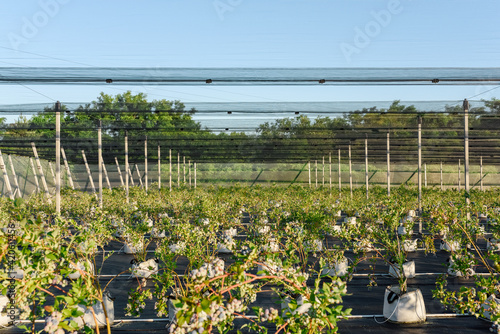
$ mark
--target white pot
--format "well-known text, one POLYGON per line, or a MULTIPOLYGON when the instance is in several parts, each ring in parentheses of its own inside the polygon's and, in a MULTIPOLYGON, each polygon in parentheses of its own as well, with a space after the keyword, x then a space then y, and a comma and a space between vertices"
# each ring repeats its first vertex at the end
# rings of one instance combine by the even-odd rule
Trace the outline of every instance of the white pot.
POLYGON ((412 218, 416 217, 416 213, 415 210, 409 210, 407 214, 407 217, 412 217, 412 218))
POLYGON ((237 229, 235 228, 230 228, 225 230, 224 229, 223 234, 224 236, 233 237, 235 237, 237 234, 237 229))
POLYGON ((399 286, 388 286, 385 291, 383 311, 383 315, 389 321, 399 323, 413 323, 424 322, 426 319, 426 313, 424 301, 421 291, 418 289, 409 289, 407 293, 406 293, 399 297, 400 290, 399 286))
POLYGON ((142 251, 144 244, 142 240, 140 242, 139 240, 136 244, 132 244, 131 242, 126 241, 124 247, 124 253, 127 254, 135 254, 142 251))
POLYGON ((348 264, 348 259, 344 257, 341 261, 332 264, 326 265, 323 269, 322 267, 321 275, 326 275, 338 277, 339 276, 343 276, 347 275, 349 267, 348 264))
POLYGON ((345 217, 344 219, 344 223, 348 224, 349 225, 355 225, 356 223, 356 217, 345 217))
POLYGON ((227 254, 231 254, 232 252, 231 248, 233 248, 235 244, 233 239, 229 236, 224 236, 223 238, 223 242, 218 243, 217 248, 217 252, 220 253, 227 254))
POLYGON ((286 314, 287 312, 293 314, 291 315, 299 314, 303 314, 308 312, 312 305, 312 304, 307 302, 307 298, 306 300, 301 294, 297 299, 297 308, 293 311, 292 312, 289 306, 291 299, 287 296, 281 303, 282 317, 286 318, 286 314))
POLYGON ((467 268, 465 273, 456 269, 455 261, 451 256, 448 260, 449 264, 448 265, 448 269, 447 271, 449 275, 459 277, 469 277, 475 274, 475 270, 471 267, 472 268, 467 268))
MULTIPOLYGON (((96 322, 94 321, 94 317, 91 311, 86 307, 82 305, 77 305, 78 310, 84 313, 82 316, 69 319, 75 321, 78 325, 79 328, 83 328, 84 324, 92 328, 96 328, 96 322)), ((98 327, 106 327, 106 319, 102 303, 98 301, 92 307, 94 311, 97 322, 98 327)), ((113 300, 109 295, 109 293, 104 293, 104 303, 110 324, 114 323, 114 304, 113 300)))
POLYGON ((270 231, 270 227, 268 226, 262 226, 257 228, 257 233, 261 235, 268 234, 270 231))
POLYGON ((399 235, 412 235, 413 231, 409 229, 405 229, 407 228, 403 225, 399 225, 401 226, 398 226, 397 233, 399 235))
POLYGON ((18 313, 19 313, 17 309, 12 310, 12 309, 7 310, 6 307, 9 305, 10 301, 8 297, 3 295, 0 295, 0 326, 2 327, 6 327, 12 325, 8 323, 15 321, 14 320, 17 318, 18 313), (11 313, 14 312, 13 314, 11 313))
POLYGON ((488 238, 490 239, 487 239, 487 249, 490 250, 497 252, 495 251, 500 251, 500 241, 496 239, 492 238, 488 238))
POLYGON ((336 232, 340 233, 342 230, 342 229, 341 225, 334 225, 333 227, 333 231, 336 232))
MULTIPOLYGON (((403 264, 403 271, 404 277, 409 278, 413 278, 416 276, 415 263, 414 261, 408 261, 403 264)), ((398 264, 394 263, 389 265, 389 275, 396 278, 400 277, 400 272, 401 274, 400 268, 398 264)))
POLYGON ((418 239, 413 239, 415 240, 404 240, 403 243, 403 248, 405 252, 414 252, 418 249, 417 248, 418 239))
POLYGON ((176 308, 175 307, 171 299, 169 298, 167 301, 168 310, 168 314, 167 317, 170 323, 174 322, 178 309, 176 308))
POLYGON ((440 250, 443 250, 452 252, 456 251, 460 249, 460 243, 457 241, 455 241, 443 239, 442 238, 440 246, 440 250))
POLYGON ((151 236, 154 238, 165 238, 166 236, 166 234, 164 230, 160 231, 158 228, 154 227, 153 227, 151 231, 151 236))
POLYGON ((323 248, 322 240, 316 239, 314 240, 305 242, 304 244, 305 248, 308 252, 321 252, 323 248))
MULTIPOLYGON (((491 295, 486 299, 486 303, 482 304, 481 306, 484 310, 483 317, 491 321, 491 310, 492 308, 495 309, 499 307, 500 305, 500 299, 495 297, 495 295, 491 295), (492 305, 492 303, 494 303, 497 305, 492 305)), ((495 314, 498 312, 494 312, 495 314)))
POLYGON ((279 243, 274 239, 270 239, 267 245, 263 245, 262 248, 263 251, 274 253, 278 252, 280 247, 279 248, 279 243))
MULTIPOLYGON (((83 261, 79 261, 76 263, 76 267, 72 264, 70 263, 69 267, 72 269, 79 269, 83 271, 86 271, 93 274, 94 268, 93 263, 89 261, 81 262, 83 261), (88 266, 86 269, 85 263, 87 263, 87 267, 88 266), (88 271, 87 269, 88 267, 88 271)), ((81 275, 80 271, 77 270, 73 273, 68 275, 68 278, 73 279, 73 280, 78 279, 81 275)))
POLYGON ((361 240, 356 243, 357 245, 357 247, 359 247, 361 251, 368 252, 372 251, 374 248, 373 244, 367 240, 365 239, 363 240, 361 240))
POLYGON ((185 244, 180 242, 173 244, 168 246, 169 250, 174 253, 177 253, 183 251, 185 248, 185 244))
POLYGON ((157 272, 158 272, 158 260, 154 258, 153 258, 146 261, 139 263, 137 263, 133 260, 132 262, 131 277, 144 278, 148 278, 153 274, 157 272))

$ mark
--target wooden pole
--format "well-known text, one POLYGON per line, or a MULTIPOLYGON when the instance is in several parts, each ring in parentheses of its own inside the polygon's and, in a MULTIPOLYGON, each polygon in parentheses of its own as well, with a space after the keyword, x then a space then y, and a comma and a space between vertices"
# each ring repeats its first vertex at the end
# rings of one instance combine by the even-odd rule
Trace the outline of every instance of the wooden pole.
POLYGON ((117 158, 118 157, 115 157, 115 161, 116 163, 117 169, 119 176, 121 184, 121 186, 124 186, 125 185, 124 182, 121 171, 117 158))
POLYGON ((99 206, 102 210, 103 204, 103 171, 102 167, 103 163, 102 152, 102 122, 100 119, 98 129, 98 176, 99 198, 99 206))
POLYGON ((66 157, 65 152, 62 146, 61 148, 61 155, 63 159, 65 167, 67 173, 68 179, 70 186, 73 190, 75 189, 71 173, 66 157))
POLYGON ((126 197, 126 203, 129 203, 129 170, 128 151, 128 133, 126 130, 124 139, 125 149, 125 179, 126 197))
POLYGON ((84 150, 81 151, 85 165, 91 187, 93 193, 96 197, 97 200, 98 198, 96 192, 95 185, 92 176, 91 171, 88 164, 84 150))
POLYGON ((18 197, 22 198, 21 191, 19 185, 17 175, 14 166, 11 156, 12 155, 8 155, 8 157, 14 180, 14 185, 15 183, 16 188, 14 191, 14 197, 17 192, 18 197))
POLYGON ((144 185, 146 193, 147 193, 148 189, 148 158, 147 141, 147 137, 146 135, 145 142, 145 164, 144 181, 144 185))
POLYGON ((341 177, 341 152, 339 148, 338 150, 338 178, 339 192, 340 194, 342 186, 341 177))
POLYGON ((191 162, 189 159, 188 163, 188 167, 189 183, 189 187, 190 189, 192 185, 191 180, 191 162))
POLYGON ((38 179, 35 167, 33 161, 33 160, 30 156, 30 162, 32 169, 36 186, 36 190, 38 194, 40 192, 40 188, 38 179))
POLYGON ((32 148, 35 156, 35 160, 37 165, 37 168, 39 172, 47 199, 49 203, 53 203, 52 202, 50 198, 50 195, 46 181, 41 163, 37 153, 36 147, 34 142, 31 142, 32 148))
POLYGON ((195 161, 194 163, 194 186, 195 190, 197 186, 197 166, 195 161))
POLYGON ((55 149, 55 157, 56 171, 55 175, 56 201, 56 214, 60 217, 61 205, 61 146, 61 119, 60 117, 61 105, 58 100, 55 105, 55 118, 56 116, 55 123, 56 132, 55 149))
POLYGON ((161 188, 161 167, 160 150, 160 145, 158 145, 158 190, 162 189, 161 188))
POLYGON ((186 184, 186 160, 184 155, 183 157, 183 183, 185 187, 186 184))
POLYGON ((458 189, 460 192, 461 188, 461 167, 460 158, 458 161, 458 189))
POLYGON ((129 163, 128 175, 130 179, 130 182, 132 186, 135 186, 135 183, 133 177, 132 168, 131 170, 130 165, 129 163))
POLYGON ((442 161, 440 161, 440 186, 441 192, 444 188, 443 187, 443 168, 442 161))
POLYGON ((351 198, 353 197, 352 180, 352 168, 351 151, 351 145, 350 143, 348 149, 349 167, 349 176, 350 190, 350 194, 351 198))
POLYGON ((390 134, 388 131, 387 136, 387 195, 390 196, 390 185, 391 187, 390 180, 390 134))
POLYGON ((310 160, 308 163, 308 178, 309 188, 311 188, 311 173, 310 164, 310 160))
POLYGON ((426 163, 424 163, 424 187, 427 188, 427 176, 426 163))
POLYGON ((368 171, 368 143, 367 134, 365 137, 365 179, 366 195, 367 200, 369 197, 369 180, 368 171))
MULTIPOLYGON (((466 194, 470 193, 469 192, 469 102, 465 98, 463 103, 464 113, 464 186, 466 194)), ((466 196, 467 205, 470 201, 468 196, 466 196)))
POLYGON ((418 116, 418 208, 420 213, 421 211, 422 191, 422 180, 421 176, 422 158, 421 134, 422 123, 422 119, 421 116, 418 116))
POLYGON ((329 152, 329 185, 331 191, 332 185, 332 165, 331 152, 329 152))
POLYGON ((323 155, 322 160, 322 185, 324 188, 325 182, 325 158, 323 155))
POLYGON ((178 179, 177 186, 180 187, 180 152, 178 152, 178 156, 177 163, 178 161, 177 168, 178 166, 177 173, 178 179))
POLYGON ((140 173, 139 169, 137 164, 135 164, 136 171, 139 179, 139 183, 141 187, 144 187, 140 173))
POLYGON ((102 163, 102 167, 106 181, 109 191, 110 190, 112 189, 108 175, 107 170, 105 166, 105 164, 103 160, 102 163))
POLYGON ((315 160, 315 186, 317 189, 318 185, 318 167, 317 160, 315 160))
POLYGON ((483 167, 482 156, 480 156, 480 190, 483 191, 484 191, 483 184, 483 167))
POLYGON ((2 152, 0 150, 0 169, 2 172, 4 180, 4 183, 7 189, 7 197, 8 195, 11 200, 14 200, 14 194, 13 194, 9 178, 6 167, 4 163, 2 152))
POLYGON ((172 153, 170 148, 169 150, 169 189, 171 192, 172 188, 172 153))

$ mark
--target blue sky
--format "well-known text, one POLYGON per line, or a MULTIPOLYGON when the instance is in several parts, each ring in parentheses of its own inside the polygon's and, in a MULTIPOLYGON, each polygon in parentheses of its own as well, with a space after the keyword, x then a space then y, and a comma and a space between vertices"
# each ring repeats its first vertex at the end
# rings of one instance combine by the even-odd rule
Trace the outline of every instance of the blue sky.
MULTIPOLYGON (((500 26, 496 24, 500 3, 495 0, 277 0, 24 0, 20 1, 1 1, 0 6, 0 66, 104 66, 159 67, 498 67, 500 56, 500 26)), ((360 87, 225 87, 221 88, 199 87, 175 87, 45 86, 2 86, 0 104, 50 102, 54 99, 71 102, 83 102, 95 99, 101 90, 113 95, 127 89, 146 92, 152 98, 179 99, 186 102, 221 101, 282 101, 409 100, 459 100, 490 90, 492 86, 360 87)), ((497 95, 494 90, 476 97, 488 99, 497 95)))

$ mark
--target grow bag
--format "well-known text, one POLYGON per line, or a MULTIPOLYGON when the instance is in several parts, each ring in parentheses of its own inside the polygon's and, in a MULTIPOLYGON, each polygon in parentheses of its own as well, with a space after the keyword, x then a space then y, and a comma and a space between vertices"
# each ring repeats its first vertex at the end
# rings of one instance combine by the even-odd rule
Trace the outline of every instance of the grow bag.
POLYGON ((405 294, 401 295, 399 286, 388 286, 385 291, 383 311, 383 315, 388 321, 398 323, 413 323, 424 322, 426 319, 426 313, 424 301, 421 291, 418 289, 409 289, 405 294))

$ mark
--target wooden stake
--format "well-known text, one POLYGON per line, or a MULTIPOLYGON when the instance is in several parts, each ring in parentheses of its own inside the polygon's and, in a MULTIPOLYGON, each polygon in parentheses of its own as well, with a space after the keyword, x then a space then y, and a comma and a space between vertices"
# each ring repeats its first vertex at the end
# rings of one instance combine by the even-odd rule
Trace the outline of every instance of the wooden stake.
POLYGON ((353 182, 352 173, 352 168, 351 151, 351 145, 349 145, 348 149, 349 167, 349 174, 350 190, 350 194, 351 198, 353 197, 352 180, 353 182))
POLYGON ((61 122, 60 115, 61 105, 58 100, 55 105, 55 112, 56 120, 55 118, 56 135, 55 150, 56 150, 55 154, 56 174, 55 172, 56 203, 56 214, 60 217, 61 205, 61 160, 60 162, 61 154, 61 142, 60 144, 61 136, 61 122))
POLYGON ((162 189, 161 188, 161 168, 160 151, 160 147, 158 144, 158 190, 162 189))
POLYGON ((115 157, 115 161, 116 163, 117 169, 119 176, 121 184, 121 186, 124 186, 125 185, 124 182, 120 168, 117 158, 118 157, 115 157))
POLYGON ((442 192, 443 190, 443 168, 442 161, 440 161, 440 188, 442 192))
POLYGON ((140 173, 139 169, 137 164, 135 164, 136 171, 139 179, 140 186, 143 187, 144 187, 140 173))
POLYGON ((325 159, 323 155, 322 160, 322 185, 324 188, 325 182, 325 159))
POLYGON ((50 195, 46 181, 41 163, 37 153, 36 147, 34 142, 32 142, 31 144, 34 153, 38 171, 42 181, 42 185, 43 185, 46 196, 49 203, 53 203, 52 202, 50 198, 50 195))
POLYGON ((125 178, 126 198, 126 203, 129 203, 129 177, 130 171, 129 167, 128 154, 128 132, 125 132, 124 142, 125 148, 125 178))
POLYGON ((107 170, 105 166, 105 164, 103 160, 102 162, 102 166, 106 181, 109 191, 110 190, 112 189, 108 175, 107 170))
POLYGON ((57 182, 56 180, 56 177, 54 171, 54 170, 50 161, 47 163, 49 164, 49 168, 51 172, 51 174, 53 177, 53 182, 55 186, 57 182))
POLYGON ((14 197, 17 192, 18 197, 22 198, 21 191, 19 185, 17 175, 14 166, 11 156, 12 155, 8 155, 8 157, 10 165, 14 179, 14 183, 16 188, 14 191, 14 197))
POLYGON ((191 180, 191 162, 189 159, 188 163, 188 167, 189 183, 189 184, 190 189, 192 185, 191 180))
POLYGON ((317 160, 315 160, 315 186, 317 189, 318 185, 318 167, 317 160))
POLYGON ((132 186, 135 186, 135 182, 134 182, 132 170, 131 171, 130 166, 129 164, 128 175, 130 179, 130 182, 132 186))
POLYGON ((194 162, 194 186, 195 190, 197 186, 197 173, 196 162, 194 162))
POLYGON ((173 150, 169 149, 169 189, 171 192, 172 188, 172 153, 171 155, 172 151, 173 150))
POLYGON ((102 210, 103 204, 103 190, 102 192, 103 184, 103 170, 102 165, 103 167, 102 148, 102 121, 99 121, 98 132, 98 176, 99 198, 99 206, 102 210))
POLYGON ((33 160, 30 156, 30 162, 32 169, 36 186, 36 192, 38 193, 40 192, 40 188, 38 179, 35 167, 33 161, 33 160))
POLYGON ((178 168, 177 173, 178 179, 177 186, 180 187, 180 152, 178 152, 178 160, 177 158, 178 164, 178 168))
POLYGON ((89 178, 89 180, 93 194, 95 195, 96 199, 98 199, 98 196, 97 196, 95 187, 91 172, 91 171, 88 164, 84 150, 81 151, 86 168, 87 173, 89 178))
POLYGON ((390 156, 390 135, 388 131, 387 136, 387 193, 389 197, 390 195, 390 156))
POLYGON ((4 180, 4 183, 7 189, 7 197, 8 195, 11 200, 14 200, 14 195, 10 184, 9 175, 8 177, 6 166, 5 167, 3 156, 1 150, 0 152, 0 169, 2 172, 4 180))
POLYGON ((145 164, 144 181, 144 185, 146 193, 147 193, 148 189, 148 159, 147 142, 147 137, 146 135, 145 142, 145 164))
POLYGON ((480 156, 480 190, 483 191, 484 191, 483 184, 483 167, 482 156, 480 156))
POLYGON ((366 134, 365 141, 365 179, 366 195, 367 200, 369 197, 369 186, 368 167, 368 141, 367 136, 366 134))
POLYGON ((64 163, 68 178, 68 179, 70 186, 73 190, 75 189, 71 173, 66 157, 65 152, 62 146, 61 148, 61 154, 63 158, 64 163))
POLYGON ((308 172, 309 178, 308 176, 309 184, 310 189, 311 187, 311 175, 310 160, 308 163, 308 172))
POLYGON ((338 151, 338 178, 339 190, 339 194, 341 191, 342 186, 341 177, 341 152, 339 148, 338 151))
POLYGON ((331 191, 332 185, 332 163, 331 152, 329 152, 329 185, 331 191))

